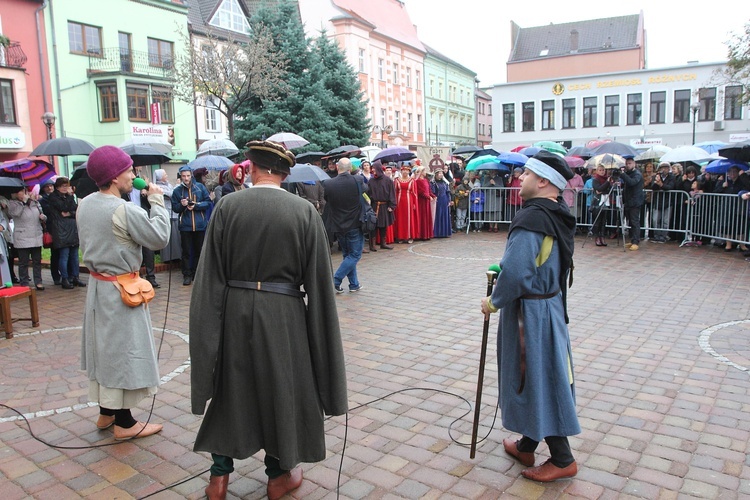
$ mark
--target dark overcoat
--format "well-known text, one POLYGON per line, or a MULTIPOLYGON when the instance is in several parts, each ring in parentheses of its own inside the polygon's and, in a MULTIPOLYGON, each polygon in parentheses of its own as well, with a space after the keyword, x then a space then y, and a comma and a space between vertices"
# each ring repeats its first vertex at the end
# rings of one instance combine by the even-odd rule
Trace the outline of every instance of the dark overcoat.
POLYGON ((211 401, 196 439, 195 449, 240 459, 249 457, 261 449, 280 460, 281 469, 291 469, 301 462, 315 462, 325 459, 324 415, 339 415, 348 411, 344 356, 335 301, 329 248, 321 218, 309 202, 284 190, 273 187, 256 186, 221 198, 210 221, 193 288, 190 312, 191 400, 193 414, 203 414, 207 400, 211 401), (304 284, 306 298, 226 286, 228 280, 304 284))

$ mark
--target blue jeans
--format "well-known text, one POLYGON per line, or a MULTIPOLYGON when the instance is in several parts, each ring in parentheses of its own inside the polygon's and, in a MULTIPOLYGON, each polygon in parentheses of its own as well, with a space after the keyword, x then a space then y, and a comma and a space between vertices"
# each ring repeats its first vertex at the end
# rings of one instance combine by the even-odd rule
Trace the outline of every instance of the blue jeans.
POLYGON ((73 247, 65 247, 59 249, 59 270, 61 275, 61 279, 67 280, 79 277, 79 261, 78 252, 79 246, 73 247))
POLYGON ((364 241, 364 236, 360 228, 355 228, 342 235, 338 234, 338 242, 343 254, 343 260, 334 275, 334 283, 336 287, 340 287, 344 277, 348 278, 349 284, 349 289, 356 289, 360 286, 357 276, 356 265, 361 258, 364 241))

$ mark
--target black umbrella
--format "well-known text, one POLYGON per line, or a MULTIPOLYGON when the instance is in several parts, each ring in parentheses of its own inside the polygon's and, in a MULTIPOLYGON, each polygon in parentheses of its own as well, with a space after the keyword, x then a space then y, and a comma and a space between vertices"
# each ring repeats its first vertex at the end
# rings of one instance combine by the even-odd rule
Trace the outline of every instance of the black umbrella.
POLYGON ((572 148, 568 151, 567 156, 576 156, 584 159, 588 159, 594 156, 589 148, 582 146, 577 146, 572 148))
POLYGON ((633 158, 640 153, 634 148, 627 144, 611 141, 613 142, 606 142, 596 147, 591 150, 592 156, 604 154, 612 154, 621 156, 624 158, 633 158))
POLYGON ((80 139, 65 137, 61 137, 48 140, 35 147, 29 156, 58 156, 81 155, 88 155, 96 148, 90 143, 80 139))
POLYGON ((453 150, 452 154, 454 155, 458 155, 471 154, 481 150, 482 149, 477 146, 461 146, 453 150))
POLYGON ((17 192, 26 185, 24 183, 20 178, 12 177, 0 177, 0 194, 10 199, 10 195, 17 192))
POLYGON ((726 147, 719 150, 719 155, 728 159, 747 162, 750 161, 750 140, 738 143, 731 143, 726 147))
POLYGON ((133 159, 133 166, 139 166, 161 164, 169 161, 171 159, 152 147, 144 144, 132 144, 120 148, 133 159))
POLYGON ((308 152, 297 154, 295 158, 298 164, 309 163, 314 161, 318 161, 324 157, 326 153, 318 151, 308 152))
POLYGON ((298 164, 291 168, 290 175, 286 177, 284 182, 291 183, 317 181, 326 181, 332 179, 322 168, 309 164, 298 164))
POLYGON ((324 159, 338 157, 346 157, 355 156, 360 153, 360 148, 356 146, 352 145, 344 145, 331 150, 325 154, 324 159))
POLYGON ((477 158, 483 156, 490 155, 495 157, 499 155, 500 153, 491 148, 487 148, 485 149, 481 149, 475 152, 469 159, 470 162, 473 158, 477 158))

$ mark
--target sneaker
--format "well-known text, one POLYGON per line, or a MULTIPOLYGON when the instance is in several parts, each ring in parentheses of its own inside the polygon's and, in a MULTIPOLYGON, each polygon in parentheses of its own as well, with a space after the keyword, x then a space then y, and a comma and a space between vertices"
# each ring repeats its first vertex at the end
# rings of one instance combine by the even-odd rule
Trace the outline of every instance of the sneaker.
POLYGON ((364 288, 361 284, 354 288, 351 288, 350 286, 349 291, 352 292, 357 292, 363 289, 364 288))
POLYGON ((637 251, 639 248, 640 247, 636 244, 633 244, 629 246, 629 250, 633 251, 637 251))
POLYGON ((629 243, 631 242, 625 244, 626 249, 627 248, 631 248, 629 247, 633 246, 633 243, 629 243))
POLYGON ((334 285, 335 290, 337 294, 340 294, 344 293, 344 289, 340 286, 334 285))

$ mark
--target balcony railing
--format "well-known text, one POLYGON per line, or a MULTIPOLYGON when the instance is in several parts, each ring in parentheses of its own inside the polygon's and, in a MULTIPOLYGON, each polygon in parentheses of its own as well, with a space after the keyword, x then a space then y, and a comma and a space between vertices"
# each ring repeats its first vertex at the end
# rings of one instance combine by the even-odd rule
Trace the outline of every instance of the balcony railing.
POLYGON ((27 57, 23 51, 19 42, 11 42, 8 47, 4 47, 0 46, 0 67, 17 68, 23 68, 27 61, 27 57))
POLYGON ((89 66, 88 75, 92 76, 103 73, 111 73, 168 78, 172 77, 173 65, 173 60, 161 57, 157 54, 143 51, 124 51, 119 48, 103 48, 89 51, 89 66))

